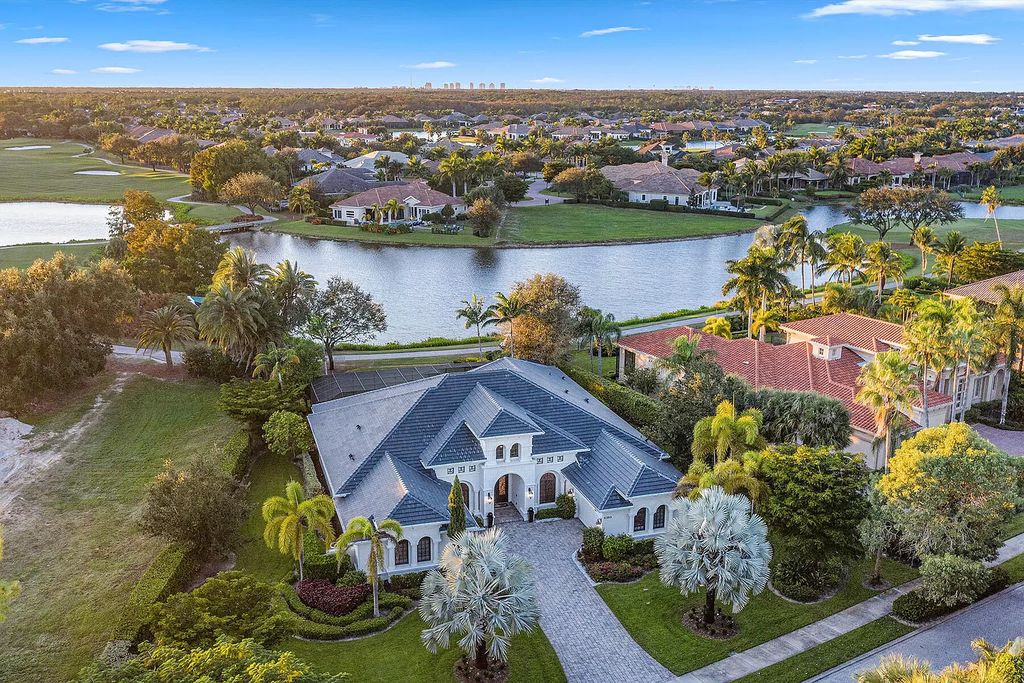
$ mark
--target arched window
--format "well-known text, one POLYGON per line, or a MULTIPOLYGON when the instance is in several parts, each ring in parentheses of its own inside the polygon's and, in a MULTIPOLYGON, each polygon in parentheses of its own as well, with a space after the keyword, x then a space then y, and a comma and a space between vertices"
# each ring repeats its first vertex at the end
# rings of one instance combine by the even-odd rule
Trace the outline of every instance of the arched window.
POLYGON ((520 447, 518 443, 513 444, 510 450, 510 458, 518 458, 520 454, 520 447))
POLYGON ((665 527, 667 506, 665 505, 660 505, 656 510, 653 517, 653 529, 661 529, 665 527))
POLYGON ((468 507, 471 503, 469 495, 470 493, 468 484, 464 483, 465 482, 460 482, 464 502, 468 507))
POLYGON ((541 476, 540 483, 540 495, 539 502, 542 504, 555 502, 556 494, 556 478, 554 474, 549 472, 541 476))
POLYGON ((417 544, 417 562, 419 563, 432 561, 432 546, 433 542, 430 537, 422 537, 417 544))
POLYGON ((496 460, 504 460, 505 454, 505 450, 503 445, 499 445, 496 449, 495 454, 496 460))
POLYGON ((646 529, 646 525, 647 507, 638 509, 634 517, 633 524, 633 532, 643 531, 646 529))
POLYGON ((408 565, 410 557, 410 546, 408 540, 402 540, 397 543, 395 550, 395 565, 408 565))

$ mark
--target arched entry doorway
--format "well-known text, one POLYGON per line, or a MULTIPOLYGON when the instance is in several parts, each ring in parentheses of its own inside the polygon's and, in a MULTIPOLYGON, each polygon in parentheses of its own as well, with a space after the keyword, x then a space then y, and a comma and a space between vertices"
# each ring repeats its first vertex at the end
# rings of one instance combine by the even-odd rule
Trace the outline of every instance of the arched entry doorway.
POLYGON ((501 476, 496 480, 493 490, 495 521, 504 522, 521 520, 526 518, 526 511, 533 503, 528 498, 526 484, 522 477, 514 473, 510 473, 501 476))

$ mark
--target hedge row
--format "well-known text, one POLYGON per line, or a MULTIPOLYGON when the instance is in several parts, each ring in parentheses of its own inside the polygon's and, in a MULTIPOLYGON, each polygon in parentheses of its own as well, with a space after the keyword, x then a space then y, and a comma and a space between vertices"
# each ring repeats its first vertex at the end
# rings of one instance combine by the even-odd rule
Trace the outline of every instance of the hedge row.
POLYGON ((251 452, 249 440, 249 432, 245 429, 241 429, 233 434, 224 445, 223 452, 226 470, 237 480, 241 481, 248 473, 251 463, 251 452))
POLYGON ((664 409, 659 402, 643 394, 585 371, 573 367, 565 362, 557 366, 570 378, 600 400, 626 421, 641 429, 652 426, 660 420, 664 409))
POLYGON ((293 614, 288 624, 293 630, 296 637, 314 640, 337 640, 370 634, 382 630, 400 618, 405 613, 405 607, 395 606, 379 617, 366 619, 344 626, 337 626, 310 621, 293 614))
POLYGON ((120 620, 114 631, 112 640, 126 640, 137 642, 144 636, 152 617, 152 609, 155 604, 184 589, 190 579, 198 569, 196 559, 188 549, 178 544, 170 544, 162 549, 156 556, 130 592, 120 620))
POLYGON ((607 200, 589 202, 615 208, 623 208, 678 213, 686 213, 755 219, 756 215, 752 212, 746 211, 730 211, 668 204, 665 200, 652 200, 648 203, 607 200))
MULTIPOLYGON (((373 607, 372 598, 360 605, 347 615, 339 616, 333 615, 305 605, 301 600, 293 586, 281 583, 280 592, 288 609, 297 616, 315 623, 339 627, 348 626, 372 617, 373 607)), ((390 609, 396 607, 407 609, 413 600, 408 597, 392 593, 379 593, 378 600, 380 609, 390 609)))
MULTIPOLYGON (((966 607, 972 603, 965 603, 951 606, 935 603, 924 596, 922 589, 918 588, 898 597, 893 603, 892 614, 905 621, 918 624, 932 620, 966 607)), ((1001 567, 997 566, 989 569, 989 584, 979 600, 1001 591, 1010 585, 1010 578, 1006 570, 1001 567)))

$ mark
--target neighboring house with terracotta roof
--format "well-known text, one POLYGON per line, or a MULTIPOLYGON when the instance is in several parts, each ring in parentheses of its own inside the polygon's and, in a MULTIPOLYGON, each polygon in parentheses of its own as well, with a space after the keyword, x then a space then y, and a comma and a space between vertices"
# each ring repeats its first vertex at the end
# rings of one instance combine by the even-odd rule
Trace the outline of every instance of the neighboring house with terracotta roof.
POLYGON ((647 203, 656 200, 662 200, 676 206, 688 206, 693 196, 697 207, 708 207, 717 200, 717 187, 706 187, 696 182, 699 174, 695 169, 676 169, 657 161, 601 167, 600 171, 616 188, 627 194, 630 202, 647 203))
MULTIPOLYGON (((462 485, 468 532, 493 525, 527 520, 538 510, 554 508, 559 494, 574 497, 577 517, 585 526, 601 527, 608 533, 644 538, 662 533, 672 515, 668 508, 681 473, 669 463, 667 454, 555 367, 505 357, 465 373, 445 374, 315 404, 308 419, 315 441, 325 484, 343 528, 354 516, 395 519, 403 526, 404 540, 385 549, 387 572, 418 572, 436 565, 448 541, 448 495, 456 476, 462 485)), ((365 569, 369 547, 364 541, 349 551, 357 567, 365 569)))
POLYGON ((392 216, 392 220, 416 220, 429 213, 439 212, 448 204, 458 213, 465 212, 465 203, 461 198, 453 197, 429 187, 425 181, 416 181, 375 187, 331 204, 332 215, 334 219, 352 225, 375 220, 373 206, 383 207, 390 199, 396 199, 401 206, 397 216, 392 216))
POLYGON ((1024 286, 1024 270, 1021 270, 997 276, 944 291, 945 295, 953 299, 970 298, 993 305, 999 304, 1001 296, 995 291, 995 287, 1000 284, 1006 285, 1007 287, 1024 286))
MULTIPOLYGON (((783 324, 780 329, 786 336, 786 344, 774 345, 747 338, 725 339, 683 326, 623 337, 619 342, 619 375, 623 376, 639 367, 659 367, 659 361, 672 355, 674 340, 680 337, 699 338, 698 349, 713 352, 715 361, 726 373, 739 376, 756 389, 766 388, 793 391, 813 391, 839 400, 848 411, 853 432, 849 450, 866 454, 869 464, 881 462, 874 443, 875 423, 872 411, 856 402, 857 379, 863 366, 881 352, 902 349, 904 330, 901 325, 849 313, 840 313, 783 324)), ((968 406, 1000 397, 1005 375, 1005 364, 998 364, 992 371, 978 375, 972 374, 966 388, 962 366, 954 379, 951 367, 938 375, 930 371, 927 382, 929 425, 949 423, 953 405, 958 411, 963 400, 968 406)), ((918 429, 924 422, 923 405, 919 398, 911 410, 912 429, 918 429)))

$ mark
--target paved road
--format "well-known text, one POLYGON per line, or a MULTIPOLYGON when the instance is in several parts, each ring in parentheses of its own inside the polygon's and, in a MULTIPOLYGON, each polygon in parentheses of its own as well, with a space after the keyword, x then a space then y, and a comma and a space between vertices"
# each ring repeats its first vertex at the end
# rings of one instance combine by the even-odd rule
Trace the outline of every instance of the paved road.
POLYGON ((982 424, 972 424, 971 427, 976 430, 979 434, 990 441, 999 448, 1011 455, 1018 456, 1024 456, 1024 432, 1005 430, 999 429, 982 424))
MULTIPOLYGON (((151 360, 155 362, 164 363, 165 361, 163 351, 153 351, 142 349, 137 350, 133 347, 122 345, 112 345, 112 355, 126 357, 131 357, 151 360)), ((183 359, 183 352, 171 350, 171 354, 173 363, 180 363, 183 359)))
POLYGON ((502 530, 508 537, 512 551, 528 560, 535 570, 541 615, 540 623, 557 654, 569 683, 599 683, 609 681, 620 683, 652 683, 672 679, 672 674, 658 663, 632 639, 573 561, 573 552, 581 546, 583 526, 578 519, 528 524, 524 522, 500 525, 502 530))
POLYGON ((559 204, 564 202, 564 198, 541 194, 541 190, 547 189, 549 185, 546 181, 539 179, 531 182, 527 192, 527 198, 520 202, 515 203, 514 206, 519 207, 538 206, 548 204, 559 204))
POLYGON ((875 666, 883 656, 897 653, 929 661, 935 671, 955 662, 964 663, 977 659, 969 644, 972 640, 982 637, 998 647, 1024 634, 1024 583, 1018 585, 984 600, 936 624, 916 631, 878 649, 811 679, 814 683, 850 683, 856 673, 875 666))

